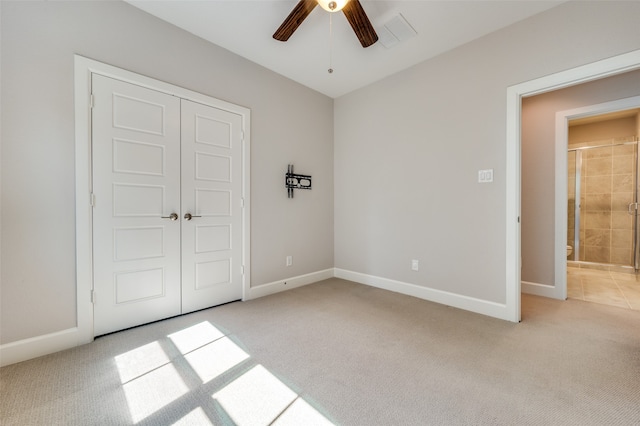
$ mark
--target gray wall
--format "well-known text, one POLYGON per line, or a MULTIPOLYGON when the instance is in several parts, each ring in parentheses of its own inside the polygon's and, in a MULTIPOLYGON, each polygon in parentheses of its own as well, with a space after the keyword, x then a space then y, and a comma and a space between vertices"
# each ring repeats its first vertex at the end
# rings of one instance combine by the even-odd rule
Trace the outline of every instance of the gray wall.
POLYGON ((555 216, 555 112, 578 108, 640 95, 640 71, 636 71, 523 99, 522 107, 522 259, 522 280, 533 283, 549 285, 555 285, 554 270, 555 216))
MULTIPOLYGON (((506 91, 509 86, 640 48, 639 2, 568 2, 556 8, 501 30, 338 99, 335 103, 335 267, 500 303, 506 302, 505 262, 506 158, 506 91), (477 174, 479 169, 494 169, 494 183, 477 184, 477 174), (420 272, 411 271, 410 259, 420 259, 420 272)), ((553 264, 544 265, 552 275, 553 264)))
POLYGON ((17 2, 1 1, 2 26, 2 155, 1 342, 6 343, 74 327, 76 323, 74 150, 73 55, 78 54, 250 108, 252 116, 251 177, 252 286, 333 267, 333 100, 172 26, 122 2, 17 2), (296 191, 296 199, 287 200, 283 175, 289 162, 294 162, 297 172, 313 175, 313 191, 296 191), (294 266, 285 268, 285 257, 294 254, 294 266))

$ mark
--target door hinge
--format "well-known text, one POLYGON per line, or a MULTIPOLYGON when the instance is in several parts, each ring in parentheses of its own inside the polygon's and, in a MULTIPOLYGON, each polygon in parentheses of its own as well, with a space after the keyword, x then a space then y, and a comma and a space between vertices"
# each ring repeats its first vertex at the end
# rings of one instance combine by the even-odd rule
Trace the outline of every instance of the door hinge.
POLYGON ((94 95, 92 94, 90 94, 89 101, 89 108, 92 109, 93 109, 94 105, 94 100, 95 102, 94 95))
POLYGON ((244 131, 240 131, 241 140, 244 141, 245 137, 245 133, 244 131))
POLYGON ((91 303, 94 304, 96 303, 96 295, 95 290, 91 290, 91 303))
POLYGON ((245 202, 244 198, 241 198, 240 200, 240 204, 243 209, 245 206, 245 202))
POLYGON ((90 195, 90 205, 93 207, 95 207, 95 195, 96 194, 92 193, 90 195))
POLYGON ((241 275, 244 275, 245 273, 245 269, 244 265, 240 267, 241 271, 241 275))

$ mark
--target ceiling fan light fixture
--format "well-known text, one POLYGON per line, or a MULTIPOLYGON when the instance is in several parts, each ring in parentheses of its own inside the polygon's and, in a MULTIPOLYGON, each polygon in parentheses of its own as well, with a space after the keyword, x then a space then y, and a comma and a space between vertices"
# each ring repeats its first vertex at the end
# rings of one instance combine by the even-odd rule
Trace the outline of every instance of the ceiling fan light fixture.
POLYGON ((337 12, 343 9, 345 5, 350 1, 348 0, 317 0, 317 3, 325 10, 329 12, 337 12))

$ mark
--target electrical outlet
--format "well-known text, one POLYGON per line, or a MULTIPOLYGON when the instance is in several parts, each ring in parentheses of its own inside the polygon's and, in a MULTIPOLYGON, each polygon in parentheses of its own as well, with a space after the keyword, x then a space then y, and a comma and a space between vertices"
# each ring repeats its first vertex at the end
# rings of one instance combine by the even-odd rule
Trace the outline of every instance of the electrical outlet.
POLYGON ((415 259, 413 259, 411 263, 411 269, 414 271, 418 271, 419 269, 419 261, 415 259))
POLYGON ((288 255, 290 256, 286 256, 286 266, 292 266, 292 256, 288 255))
POLYGON ((489 183, 493 182, 493 169, 487 169, 485 170, 479 170, 478 173, 478 183, 489 183))

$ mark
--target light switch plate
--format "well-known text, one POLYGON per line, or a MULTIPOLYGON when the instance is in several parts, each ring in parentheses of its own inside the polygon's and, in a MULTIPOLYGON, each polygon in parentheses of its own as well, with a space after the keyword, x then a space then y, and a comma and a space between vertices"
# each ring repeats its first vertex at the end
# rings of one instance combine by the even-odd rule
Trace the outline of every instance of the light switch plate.
POLYGON ((478 183, 488 183, 493 182, 493 169, 486 169, 484 170, 479 170, 478 173, 478 183))

